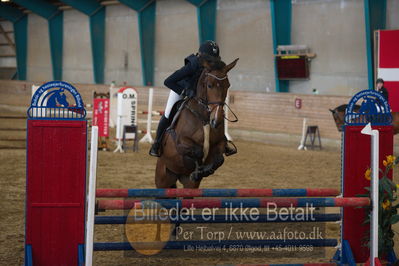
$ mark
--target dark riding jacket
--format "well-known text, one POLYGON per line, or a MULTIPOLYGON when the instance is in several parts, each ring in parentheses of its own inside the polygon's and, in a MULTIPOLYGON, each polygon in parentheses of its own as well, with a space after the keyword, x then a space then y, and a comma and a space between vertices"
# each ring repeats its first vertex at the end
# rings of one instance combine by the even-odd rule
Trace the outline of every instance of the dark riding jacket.
POLYGON ((386 100, 387 102, 388 100, 388 90, 384 87, 383 87, 377 91, 382 94, 382 95, 386 100))
POLYGON ((181 68, 164 80, 164 85, 180 95, 184 92, 185 95, 195 95, 196 87, 203 68, 201 65, 197 56, 193 54, 185 58, 184 61, 185 65, 181 68))

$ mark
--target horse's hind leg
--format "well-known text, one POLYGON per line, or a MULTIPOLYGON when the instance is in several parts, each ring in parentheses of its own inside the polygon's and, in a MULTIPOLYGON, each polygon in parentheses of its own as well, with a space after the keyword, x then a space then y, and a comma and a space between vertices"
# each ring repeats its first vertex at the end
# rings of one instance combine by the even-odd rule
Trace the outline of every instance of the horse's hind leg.
POLYGON ((157 188, 174 188, 178 187, 176 185, 178 177, 171 172, 166 168, 166 166, 161 158, 160 157, 157 161, 155 179, 155 184, 157 188))

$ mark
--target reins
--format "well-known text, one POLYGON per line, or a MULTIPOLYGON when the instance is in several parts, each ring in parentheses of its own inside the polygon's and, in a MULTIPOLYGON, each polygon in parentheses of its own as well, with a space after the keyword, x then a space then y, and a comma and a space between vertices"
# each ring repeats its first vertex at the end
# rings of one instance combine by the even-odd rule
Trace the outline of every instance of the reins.
POLYGON ((227 103, 224 104, 232 114, 234 116, 234 120, 231 120, 226 117, 226 116, 225 114, 224 119, 228 121, 233 123, 238 122, 238 118, 237 116, 230 107, 227 103))

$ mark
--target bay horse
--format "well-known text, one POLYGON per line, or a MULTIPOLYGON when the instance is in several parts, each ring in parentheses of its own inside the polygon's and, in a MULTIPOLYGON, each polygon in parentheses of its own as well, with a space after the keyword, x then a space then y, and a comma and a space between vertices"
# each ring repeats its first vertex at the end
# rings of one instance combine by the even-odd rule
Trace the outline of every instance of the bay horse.
POLYGON ((205 64, 197 84, 197 88, 195 97, 186 99, 181 105, 174 117, 170 127, 166 131, 162 139, 161 146, 162 152, 156 163, 155 183, 157 188, 176 188, 178 179, 184 188, 198 188, 203 177, 209 176, 224 163, 224 153, 227 139, 224 134, 224 107, 228 89, 230 85, 227 74, 236 65, 238 58, 231 63, 227 65, 222 61, 213 62, 212 64, 205 64))
MULTIPOLYGON (((346 109, 348 105, 347 104, 343 104, 333 109, 329 109, 332 114, 337 127, 338 131, 342 132, 343 130, 343 126, 345 123, 345 115, 346 109)), ((394 135, 399 133, 399 112, 391 112, 392 118, 392 123, 393 127, 394 135)), ((357 105, 355 105, 354 110, 354 112, 360 112, 361 106, 357 105)))

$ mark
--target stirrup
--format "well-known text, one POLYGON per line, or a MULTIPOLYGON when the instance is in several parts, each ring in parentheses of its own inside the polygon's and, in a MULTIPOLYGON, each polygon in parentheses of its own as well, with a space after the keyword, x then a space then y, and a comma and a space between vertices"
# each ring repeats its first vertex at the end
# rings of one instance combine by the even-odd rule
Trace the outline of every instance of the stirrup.
POLYGON ((160 145, 156 143, 154 143, 151 147, 149 151, 149 155, 152 156, 156 157, 160 157, 161 153, 160 155, 160 145))
POLYGON ((224 152, 226 156, 229 156, 233 155, 237 153, 237 148, 235 144, 231 141, 227 141, 225 149, 225 152, 224 152), (229 143, 234 147, 232 148, 228 146, 229 143))

